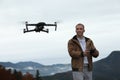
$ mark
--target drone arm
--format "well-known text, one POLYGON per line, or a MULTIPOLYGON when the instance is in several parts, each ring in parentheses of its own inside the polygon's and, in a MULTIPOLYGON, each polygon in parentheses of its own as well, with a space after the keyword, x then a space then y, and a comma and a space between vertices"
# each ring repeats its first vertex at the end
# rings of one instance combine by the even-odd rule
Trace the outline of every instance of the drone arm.
POLYGON ((47 33, 49 33, 49 30, 47 29, 45 30, 40 30, 47 33))
POLYGON ((57 29, 57 22, 53 23, 55 24, 45 24, 45 26, 55 26, 55 32, 57 29))
POLYGON ((25 28, 23 33, 35 31, 34 29, 32 30, 27 30, 25 28))
POLYGON ((28 24, 27 20, 25 23, 26 27, 26 31, 28 31, 28 26, 36 26, 36 24, 28 24))
POLYGON ((47 24, 44 26, 55 26, 55 24, 47 24))
POLYGON ((36 26, 36 24, 27 24, 27 26, 36 26))

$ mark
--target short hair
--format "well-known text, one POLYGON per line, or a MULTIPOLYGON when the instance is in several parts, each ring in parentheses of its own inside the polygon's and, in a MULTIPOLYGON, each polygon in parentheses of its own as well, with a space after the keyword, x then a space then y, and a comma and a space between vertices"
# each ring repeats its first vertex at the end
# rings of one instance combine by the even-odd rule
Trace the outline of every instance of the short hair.
POLYGON ((79 23, 74 27, 81 26, 84 28, 84 25, 82 23, 79 23))

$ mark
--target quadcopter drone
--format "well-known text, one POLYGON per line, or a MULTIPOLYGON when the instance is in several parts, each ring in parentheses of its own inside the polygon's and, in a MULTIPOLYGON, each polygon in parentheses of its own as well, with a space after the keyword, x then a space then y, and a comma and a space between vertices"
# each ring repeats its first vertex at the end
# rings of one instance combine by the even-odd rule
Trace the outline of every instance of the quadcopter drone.
POLYGON ((28 24, 28 22, 25 22, 26 27, 27 28, 23 29, 23 33, 35 31, 36 32, 44 31, 43 32, 49 33, 49 29, 44 29, 44 26, 55 26, 55 32, 57 29, 57 22, 56 22, 53 24, 47 24, 44 22, 40 22, 36 24, 28 24), (35 26, 35 28, 30 30, 29 28, 28 30, 28 26, 35 26))

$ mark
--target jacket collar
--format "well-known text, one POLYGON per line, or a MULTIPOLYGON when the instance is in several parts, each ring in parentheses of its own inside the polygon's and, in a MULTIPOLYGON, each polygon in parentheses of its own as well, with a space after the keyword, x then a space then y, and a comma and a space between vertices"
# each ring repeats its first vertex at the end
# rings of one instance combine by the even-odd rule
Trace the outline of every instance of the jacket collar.
MULTIPOLYGON (((78 42, 77 35, 76 35, 75 36, 74 35, 72 39, 74 40, 77 40, 78 42)), ((85 37, 86 42, 90 39, 86 37, 85 37)))

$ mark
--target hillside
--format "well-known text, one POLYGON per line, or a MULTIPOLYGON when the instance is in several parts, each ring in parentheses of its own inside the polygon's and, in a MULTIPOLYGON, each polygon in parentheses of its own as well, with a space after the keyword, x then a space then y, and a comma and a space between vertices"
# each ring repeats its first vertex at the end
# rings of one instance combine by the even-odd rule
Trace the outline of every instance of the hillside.
POLYGON ((120 75, 119 77, 120 73, 120 63, 119 65, 120 57, 120 51, 113 51, 109 56, 105 58, 94 63, 94 74, 93 72, 94 80, 98 79, 96 80, 120 80, 120 75))
MULTIPOLYGON (((119 62, 120 60, 120 51, 113 51, 109 56, 96 62, 94 62, 93 76, 93 80, 120 80, 120 75, 119 77, 120 73, 120 68, 119 70, 120 66, 119 62)), ((51 76, 48 76, 42 78, 45 80, 72 80, 72 74, 70 70, 69 72, 61 73, 51 76)))

